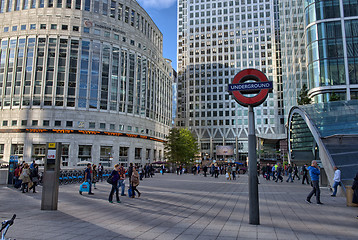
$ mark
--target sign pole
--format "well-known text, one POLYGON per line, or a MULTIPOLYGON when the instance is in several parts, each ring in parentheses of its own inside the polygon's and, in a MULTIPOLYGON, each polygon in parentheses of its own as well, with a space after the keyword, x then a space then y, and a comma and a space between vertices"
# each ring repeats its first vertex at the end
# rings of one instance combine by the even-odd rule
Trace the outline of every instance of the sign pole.
POLYGON ((255 119, 254 115, 253 106, 249 105, 248 108, 249 112, 248 113, 248 121, 249 125, 248 126, 249 130, 248 137, 248 150, 249 172, 249 224, 258 225, 260 224, 259 213, 259 207, 258 186, 257 165, 256 146, 255 123, 255 119))
POLYGON ((258 178, 257 173, 256 139, 255 132, 255 124, 254 107, 261 105, 266 99, 270 91, 271 93, 274 83, 269 81, 264 73, 256 69, 244 69, 235 75, 232 84, 228 84, 228 91, 232 94, 234 98, 241 106, 248 107, 248 131, 249 129, 248 138, 248 148, 249 182, 249 224, 258 225, 260 224, 259 213, 258 178), (250 94, 248 96, 244 94, 250 94), (257 95, 253 94, 257 93, 257 95))

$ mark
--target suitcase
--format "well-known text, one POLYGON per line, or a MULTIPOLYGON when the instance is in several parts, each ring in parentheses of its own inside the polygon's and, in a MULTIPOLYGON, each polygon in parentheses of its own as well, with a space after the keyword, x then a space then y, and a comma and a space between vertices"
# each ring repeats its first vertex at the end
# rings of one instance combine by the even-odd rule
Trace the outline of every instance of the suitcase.
POLYGON ((91 185, 87 182, 85 182, 81 184, 80 187, 79 191, 82 192, 89 192, 90 186, 91 185))

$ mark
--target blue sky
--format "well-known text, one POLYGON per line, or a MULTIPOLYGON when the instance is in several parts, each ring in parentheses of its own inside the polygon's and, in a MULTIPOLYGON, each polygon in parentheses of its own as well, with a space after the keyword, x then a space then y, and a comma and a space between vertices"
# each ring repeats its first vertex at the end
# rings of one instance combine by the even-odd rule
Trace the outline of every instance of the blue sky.
POLYGON ((177 0, 136 0, 147 12, 159 28, 163 35, 163 57, 167 58, 172 60, 172 65, 175 70, 177 69, 177 61, 176 56, 177 40, 176 42, 177 34, 177 10, 176 12, 177 6, 177 0))

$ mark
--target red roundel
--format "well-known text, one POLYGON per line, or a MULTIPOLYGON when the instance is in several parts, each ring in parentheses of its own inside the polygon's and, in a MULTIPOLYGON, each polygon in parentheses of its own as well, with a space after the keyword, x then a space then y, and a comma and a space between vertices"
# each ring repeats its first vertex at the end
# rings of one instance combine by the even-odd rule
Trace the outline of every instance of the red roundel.
MULTIPOLYGON (((269 89, 261 89, 259 93, 255 96, 251 97, 247 97, 243 95, 240 91, 232 91, 233 96, 240 105, 247 106, 251 105, 252 106, 257 106, 263 103, 266 99, 269 92, 269 89)), ((265 74, 260 71, 256 69, 244 69, 235 75, 235 76, 232 83, 233 84, 243 83, 248 80, 253 80, 257 82, 268 82, 268 80, 265 74)))

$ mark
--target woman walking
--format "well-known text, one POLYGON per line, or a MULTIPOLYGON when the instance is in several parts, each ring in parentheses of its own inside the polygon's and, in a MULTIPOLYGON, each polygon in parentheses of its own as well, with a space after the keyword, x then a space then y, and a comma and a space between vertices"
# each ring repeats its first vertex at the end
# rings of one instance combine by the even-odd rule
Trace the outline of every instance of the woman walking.
POLYGON ((133 171, 131 179, 132 194, 132 198, 135 198, 134 193, 135 190, 138 194, 138 198, 139 198, 141 194, 137 189, 138 184, 139 186, 139 175, 136 169, 136 167, 133 167, 133 171))
POLYGON ((19 179, 22 180, 22 189, 21 187, 22 193, 25 193, 25 189, 26 187, 26 192, 28 192, 28 185, 31 181, 30 176, 30 172, 29 165, 26 163, 25 163, 20 176, 19 179))
POLYGON ((97 180, 98 182, 97 171, 97 166, 94 164, 93 163, 92 170, 93 176, 92 178, 92 182, 95 190, 96 188, 97 190, 96 185, 97 180))
POLYGON ((120 178, 119 173, 118 173, 120 165, 118 164, 117 163, 114 167, 114 169, 109 177, 112 178, 112 188, 109 197, 109 202, 112 203, 113 203, 113 195, 115 191, 116 193, 116 197, 117 203, 121 203, 120 199, 119 198, 118 181, 120 178))

